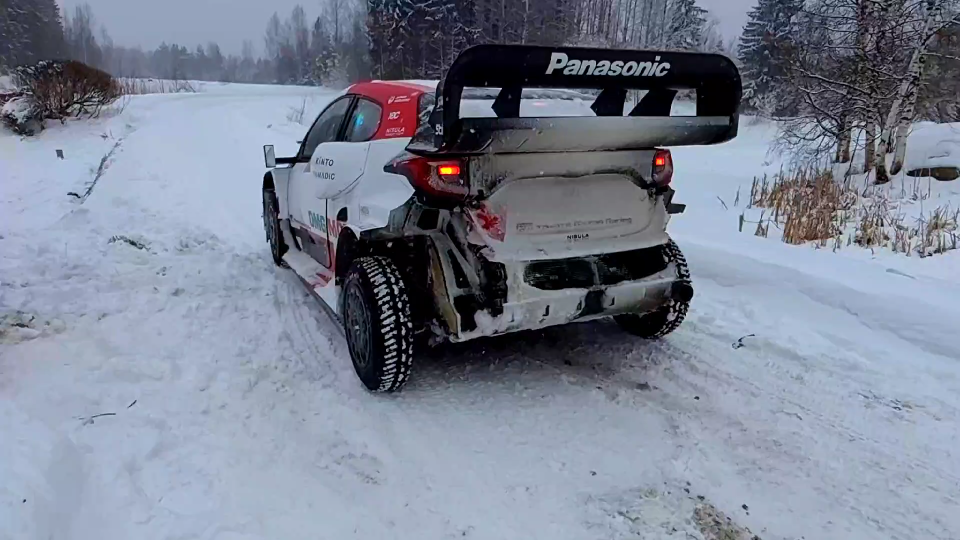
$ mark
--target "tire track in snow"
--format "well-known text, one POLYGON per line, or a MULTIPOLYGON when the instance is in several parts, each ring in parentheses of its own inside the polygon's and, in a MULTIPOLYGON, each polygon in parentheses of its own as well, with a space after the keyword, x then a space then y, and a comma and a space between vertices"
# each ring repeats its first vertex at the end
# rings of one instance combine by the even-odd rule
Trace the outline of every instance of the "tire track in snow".
MULTIPOLYGON (((755 469, 743 471, 755 482, 770 482, 762 470, 781 470, 804 490, 813 489, 806 497, 799 490, 797 498, 816 496, 846 510, 845 519, 856 519, 894 538, 951 538, 951 526, 942 521, 946 508, 957 503, 950 486, 958 485, 955 473, 934 465, 890 435, 883 439, 856 427, 866 414, 856 414, 863 405, 854 395, 842 395, 838 405, 849 407, 845 416, 829 410, 819 396, 836 396, 836 386, 823 390, 807 386, 808 394, 801 394, 799 381, 767 376, 768 366, 805 359, 829 364, 833 359, 802 352, 794 357, 764 357, 751 346, 734 354, 717 354, 728 349, 731 336, 719 341, 694 320, 669 341, 678 347, 679 361, 666 374, 665 386, 674 390, 686 388, 700 396, 699 402, 682 401, 675 403, 676 411, 697 422, 686 422, 685 439, 726 446, 733 462, 748 463, 755 469), (916 514, 930 516, 918 531, 916 514), (862 474, 850 474, 862 466, 862 474), (926 500, 926 507, 917 504, 926 500)), ((715 308, 730 315, 729 304, 721 301, 715 308)), ((695 452, 690 459, 704 460, 695 452)))
POLYGON ((328 318, 319 307, 314 308, 309 302, 316 302, 299 282, 291 283, 295 277, 291 275, 279 275, 290 273, 288 269, 277 269, 277 281, 274 287, 274 307, 283 329, 280 335, 282 346, 296 358, 295 371, 306 373, 323 388, 335 389, 339 384, 343 366, 336 366, 338 358, 337 350, 343 348, 333 342, 338 337, 335 330, 323 321, 328 318))

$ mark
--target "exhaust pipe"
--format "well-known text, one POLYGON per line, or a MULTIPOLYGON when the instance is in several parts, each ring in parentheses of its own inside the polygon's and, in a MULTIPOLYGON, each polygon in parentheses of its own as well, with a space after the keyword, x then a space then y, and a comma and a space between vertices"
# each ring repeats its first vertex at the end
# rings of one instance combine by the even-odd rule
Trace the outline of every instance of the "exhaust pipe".
POLYGON ((672 299, 684 302, 690 302, 695 294, 691 283, 684 281, 673 282, 671 286, 670 295, 672 299))

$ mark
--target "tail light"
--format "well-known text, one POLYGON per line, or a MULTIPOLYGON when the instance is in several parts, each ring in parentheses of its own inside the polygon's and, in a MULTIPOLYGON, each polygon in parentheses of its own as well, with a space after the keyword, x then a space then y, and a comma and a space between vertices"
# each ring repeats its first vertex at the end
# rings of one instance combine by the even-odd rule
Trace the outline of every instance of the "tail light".
POLYGON ((469 194, 469 185, 465 165, 461 160, 451 159, 435 159, 408 154, 404 154, 384 167, 385 171, 405 176, 412 186, 433 197, 463 199, 469 194))
POLYGON ((656 185, 661 186, 666 186, 670 184, 672 180, 674 169, 671 152, 669 150, 659 149, 654 153, 653 166, 653 180, 656 185))

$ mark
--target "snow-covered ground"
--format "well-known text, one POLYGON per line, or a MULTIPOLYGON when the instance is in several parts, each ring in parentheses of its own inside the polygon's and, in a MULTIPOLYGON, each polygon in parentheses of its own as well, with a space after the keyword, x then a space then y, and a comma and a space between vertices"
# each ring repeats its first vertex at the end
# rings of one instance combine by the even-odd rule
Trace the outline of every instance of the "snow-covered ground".
POLYGON ((272 265, 260 223, 261 144, 275 143, 279 156, 293 151, 305 128, 286 118, 306 98, 313 114, 332 94, 304 88, 212 86, 197 94, 135 96, 120 115, 51 128, 31 139, 0 135, 0 539, 44 540, 386 538, 701 539, 703 505, 710 504, 763 539, 960 539, 960 254, 950 253, 923 260, 853 249, 832 253, 737 233, 737 208, 724 209, 740 186, 747 190, 753 175, 779 168, 765 156, 772 127, 744 124, 739 139, 720 147, 675 149, 677 200, 690 206, 670 227, 691 262, 697 294, 688 321, 677 333, 658 343, 636 341, 607 323, 593 323, 468 343, 425 353, 403 394, 369 395, 356 380, 341 336, 293 275, 272 265), (97 184, 81 204, 89 183, 100 172, 97 184))

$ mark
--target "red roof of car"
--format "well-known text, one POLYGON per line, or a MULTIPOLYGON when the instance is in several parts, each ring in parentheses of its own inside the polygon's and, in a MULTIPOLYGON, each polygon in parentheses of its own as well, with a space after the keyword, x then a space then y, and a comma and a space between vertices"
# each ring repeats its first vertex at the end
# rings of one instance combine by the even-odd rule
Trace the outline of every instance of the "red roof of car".
POLYGON ((427 92, 432 92, 434 89, 427 86, 407 81, 384 81, 376 80, 366 82, 356 83, 350 87, 349 92, 369 97, 377 101, 386 103, 391 96, 396 96, 401 94, 408 95, 415 93, 417 95, 427 92))
POLYGON ((379 125, 374 139, 387 139, 407 137, 412 137, 417 128, 419 97, 424 94, 435 90, 428 86, 406 81, 371 81, 352 85, 347 92, 371 99, 377 103, 383 108, 379 125))

